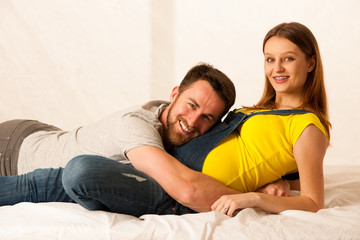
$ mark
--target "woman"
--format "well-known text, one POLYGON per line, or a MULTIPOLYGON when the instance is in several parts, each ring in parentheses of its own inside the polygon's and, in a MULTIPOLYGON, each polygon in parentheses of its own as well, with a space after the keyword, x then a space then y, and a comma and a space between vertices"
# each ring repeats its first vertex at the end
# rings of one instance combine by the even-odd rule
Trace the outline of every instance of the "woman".
MULTIPOLYGON (((262 186, 262 174, 275 176, 285 172, 290 172, 298 169, 300 177, 300 197, 281 197, 267 194, 250 192, 254 189, 246 189, 248 193, 223 196, 212 205, 212 209, 232 216, 236 210, 251 207, 256 207, 272 213, 277 213, 289 209, 295 209, 315 212, 324 207, 324 194, 323 159, 330 139, 328 115, 322 64, 318 46, 315 38, 308 28, 298 23, 283 23, 272 29, 266 36, 263 43, 263 51, 265 58, 265 88, 262 98, 254 107, 244 109, 243 112, 277 109, 305 109, 315 114, 294 115, 285 117, 277 115, 266 115, 251 119, 245 123, 239 133, 234 132, 229 136, 217 147, 215 151, 227 152, 223 149, 235 149, 230 145, 237 141, 244 141, 239 146, 247 148, 244 155, 258 147, 255 154, 250 153, 247 158, 253 157, 253 164, 259 164, 253 167, 258 170, 250 169, 249 163, 245 166, 248 170, 260 175, 253 180, 262 186), (271 141, 256 143, 267 136, 271 141), (286 137, 275 135, 283 130, 286 137), (277 147, 274 149, 263 149, 267 147, 277 147), (275 174, 269 171, 281 172, 275 174), (263 126, 267 123, 271 126, 263 126)), ((215 175, 214 164, 206 168, 206 159, 203 173, 215 175)), ((207 157, 211 159, 211 155, 218 156, 214 151, 207 157)))

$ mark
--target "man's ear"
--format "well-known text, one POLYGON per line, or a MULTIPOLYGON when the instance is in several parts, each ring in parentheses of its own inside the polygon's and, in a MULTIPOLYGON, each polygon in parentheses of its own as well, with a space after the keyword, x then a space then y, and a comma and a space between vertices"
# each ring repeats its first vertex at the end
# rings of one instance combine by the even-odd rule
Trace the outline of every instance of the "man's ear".
POLYGON ((179 93, 179 86, 175 86, 177 87, 174 87, 171 93, 170 98, 170 102, 173 102, 175 100, 179 93))

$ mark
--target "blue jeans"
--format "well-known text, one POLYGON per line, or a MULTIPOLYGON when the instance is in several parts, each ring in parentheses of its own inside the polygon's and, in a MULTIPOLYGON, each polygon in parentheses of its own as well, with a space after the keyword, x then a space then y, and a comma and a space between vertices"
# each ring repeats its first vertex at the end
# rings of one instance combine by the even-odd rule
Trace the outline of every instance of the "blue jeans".
POLYGON ((56 201, 61 202, 74 202, 74 200, 68 196, 64 190, 62 183, 63 168, 59 168, 55 169, 38 169, 34 171, 27 174, 12 176, 6 176, 0 177, 0 206, 8 205, 12 205, 21 202, 52 202, 56 201))
POLYGON ((143 173, 137 170, 130 164, 125 164, 99 156, 91 155, 81 155, 73 159, 67 164, 66 168, 48 169, 38 169, 32 172, 21 175, 0 177, 0 206, 11 205, 22 202, 76 202, 87 209, 92 210, 101 210, 140 216, 144 214, 177 214, 177 215, 194 212, 192 210, 183 206, 170 197, 155 180, 143 173))
POLYGON ((168 195, 156 181, 144 173, 137 170, 130 164, 125 164, 99 156, 91 155, 82 155, 71 160, 66 167, 63 174, 63 185, 65 190, 72 199, 87 209, 92 210, 102 210, 133 215, 134 216, 140 216, 144 214, 175 214, 177 215, 194 212, 192 210, 181 205, 168 195))

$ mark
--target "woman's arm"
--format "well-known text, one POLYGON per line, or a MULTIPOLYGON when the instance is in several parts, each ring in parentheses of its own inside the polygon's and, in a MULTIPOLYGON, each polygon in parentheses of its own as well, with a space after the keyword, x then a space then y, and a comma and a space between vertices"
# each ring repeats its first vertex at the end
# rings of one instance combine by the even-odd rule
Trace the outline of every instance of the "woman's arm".
POLYGON ((301 189, 300 196, 296 197, 284 197, 254 192, 241 194, 223 196, 212 205, 212 210, 213 210, 225 213, 231 217, 236 210, 251 207, 256 207, 272 213, 278 213, 282 211, 291 209, 296 210, 312 211, 315 212, 324 207, 324 190, 323 167, 323 159, 325 155, 328 144, 327 140, 323 133, 314 125, 309 125, 303 132, 294 146, 294 156, 297 163, 300 176, 300 187, 301 189))

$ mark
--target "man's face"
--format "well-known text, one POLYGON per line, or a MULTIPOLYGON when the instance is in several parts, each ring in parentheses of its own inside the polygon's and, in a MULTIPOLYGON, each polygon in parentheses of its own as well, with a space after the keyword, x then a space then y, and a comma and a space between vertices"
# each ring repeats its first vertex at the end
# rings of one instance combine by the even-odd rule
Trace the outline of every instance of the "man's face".
POLYGON ((192 139, 208 131, 217 121, 219 119, 225 108, 225 104, 208 82, 203 80, 198 80, 191 85, 181 93, 178 92, 178 87, 173 90, 171 97, 172 102, 169 107, 169 111, 166 119, 167 129, 166 135, 169 145, 178 146, 186 143, 192 139))

